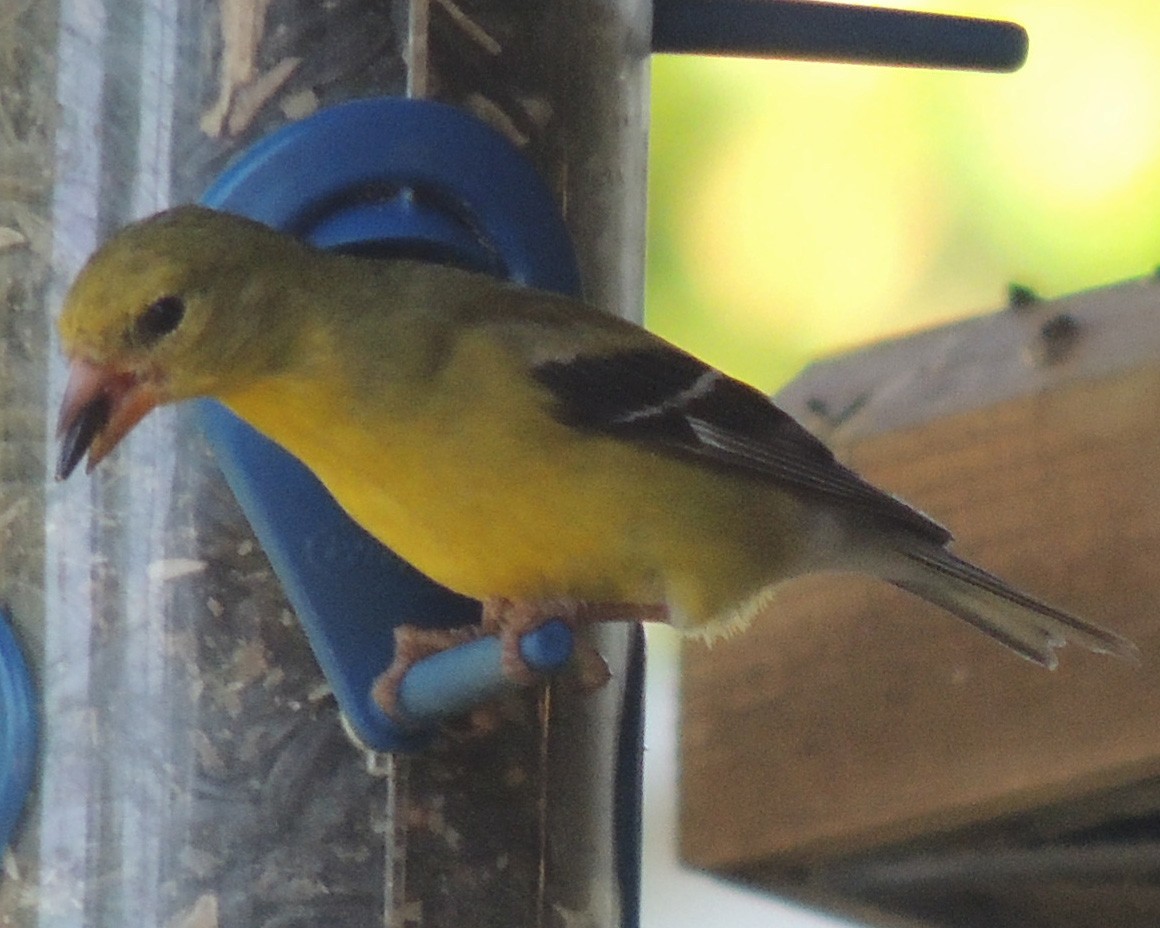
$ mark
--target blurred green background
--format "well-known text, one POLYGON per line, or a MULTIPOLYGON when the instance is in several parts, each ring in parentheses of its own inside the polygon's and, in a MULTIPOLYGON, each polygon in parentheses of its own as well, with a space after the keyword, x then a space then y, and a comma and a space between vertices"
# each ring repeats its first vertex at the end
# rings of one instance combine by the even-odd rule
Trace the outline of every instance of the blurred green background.
MULTIPOLYGON (((660 57, 653 58, 647 322, 651 328, 736 376, 772 392, 814 357, 869 341, 1001 307, 1013 281, 1052 297, 1154 272, 1160 261, 1160 3, 1155 0, 902 0, 892 6, 1015 20, 1031 34, 1028 63, 1015 74, 996 75, 786 62, 660 57)), ((839 923, 681 868, 675 861, 677 638, 668 628, 649 629, 643 924, 647 928, 698 928, 709 925, 815 928, 839 923)))
POLYGON ((768 390, 775 389, 812 357, 884 336, 1000 307, 1009 282, 1018 281, 1049 297, 1151 272, 1160 261, 1160 8, 1156 0, 1027 0, 1020 2, 940 1, 886 5, 1015 20, 1032 36, 1027 64, 1014 74, 977 74, 805 63, 659 56, 653 60, 647 320, 650 327, 731 373, 768 390))

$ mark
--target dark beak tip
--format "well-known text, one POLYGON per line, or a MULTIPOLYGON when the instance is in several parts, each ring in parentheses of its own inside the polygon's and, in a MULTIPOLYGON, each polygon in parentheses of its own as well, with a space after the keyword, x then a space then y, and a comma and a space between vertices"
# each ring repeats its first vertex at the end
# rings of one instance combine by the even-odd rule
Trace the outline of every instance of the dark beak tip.
POLYGON ((58 462, 55 474, 55 478, 56 482, 64 482, 71 476, 76 466, 76 462, 66 461, 62 460, 58 462))
MULTIPOLYGON (((61 441, 55 476, 57 481, 64 481, 70 476, 89 450, 96 438, 108 422, 111 410, 111 403, 107 395, 101 394, 77 411, 70 421, 62 422, 62 428, 58 429, 61 441)), ((91 464, 86 471, 91 471, 91 464)))
POLYGON ((55 470, 55 481, 62 482, 67 480, 74 471, 84 454, 84 449, 80 449, 73 443, 67 443, 62 446, 55 470))

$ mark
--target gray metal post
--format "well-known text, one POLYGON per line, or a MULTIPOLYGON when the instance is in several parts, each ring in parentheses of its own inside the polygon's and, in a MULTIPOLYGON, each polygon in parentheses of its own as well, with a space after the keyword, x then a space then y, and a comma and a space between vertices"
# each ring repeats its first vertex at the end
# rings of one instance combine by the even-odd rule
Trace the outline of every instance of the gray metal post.
POLYGON ((407 89, 459 104, 498 126, 526 150, 556 190, 575 237, 590 298, 602 308, 639 317, 644 223, 645 77, 650 11, 644 0, 552 0, 539 4, 417 0, 410 6, 362 0, 323 4, 271 3, 267 0, 59 0, 18 4, 0 14, 0 600, 8 604, 34 663, 43 703, 43 735, 37 789, 0 874, 0 921, 12 925, 225 927, 349 925, 617 925, 625 915, 616 889, 612 780, 628 643, 624 629, 599 633, 616 678, 605 692, 585 698, 565 684, 465 720, 409 765, 386 763, 388 777, 368 774, 366 759, 343 735, 331 698, 279 588, 187 411, 158 412, 91 478, 52 485, 53 420, 64 377, 50 324, 69 279, 102 236, 131 218, 196 197, 236 151, 277 127, 332 102, 407 89))

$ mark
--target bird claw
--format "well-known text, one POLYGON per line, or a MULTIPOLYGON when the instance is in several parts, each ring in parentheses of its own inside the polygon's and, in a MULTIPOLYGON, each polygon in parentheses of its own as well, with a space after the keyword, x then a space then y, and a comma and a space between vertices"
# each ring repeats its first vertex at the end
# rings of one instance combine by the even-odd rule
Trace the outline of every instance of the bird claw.
POLYGON ((608 683, 612 676, 608 663, 596 647, 587 640, 576 638, 574 645, 573 659, 576 669, 576 677, 582 689, 589 692, 598 690, 608 683))
POLYGON ((478 626, 468 626, 446 629, 430 629, 409 625, 397 626, 394 633, 395 649, 394 659, 387 669, 376 678, 371 691, 372 699, 387 716, 398 721, 402 718, 398 708, 399 688, 408 671, 418 662, 433 655, 476 639, 482 633, 478 626))
MULTIPOLYGON (((529 604, 496 598, 485 602, 481 624, 485 634, 499 634, 503 643, 503 665, 505 673, 510 679, 525 685, 536 681, 539 677, 525 662, 520 652, 520 641, 523 635, 554 619, 564 621, 575 633, 580 626, 613 621, 667 622, 669 618, 668 608, 663 604, 548 602, 529 604)), ((590 691, 599 689, 609 681, 611 673, 607 663, 596 647, 581 635, 574 634, 573 665, 581 688, 590 691)))

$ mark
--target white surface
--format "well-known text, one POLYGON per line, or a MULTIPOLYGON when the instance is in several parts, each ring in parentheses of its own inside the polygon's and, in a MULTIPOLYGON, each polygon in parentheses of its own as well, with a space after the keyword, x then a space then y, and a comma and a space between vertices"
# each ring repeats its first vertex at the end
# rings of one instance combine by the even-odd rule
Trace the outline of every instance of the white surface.
POLYGON ((669 628, 648 629, 648 668, 646 697, 642 927, 647 928, 751 928, 848 928, 852 923, 830 918, 681 866, 676 859, 677 796, 677 712, 678 670, 675 633, 669 628))

